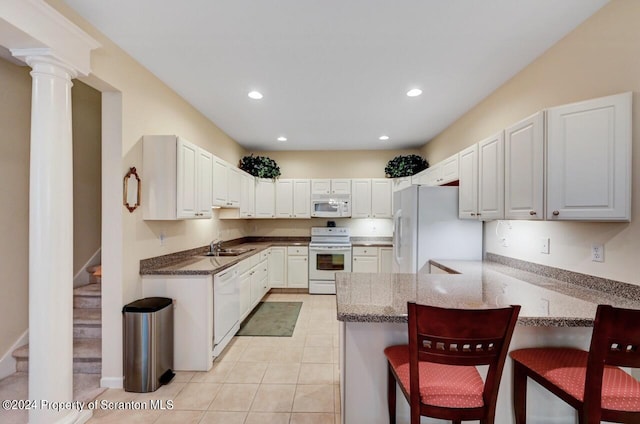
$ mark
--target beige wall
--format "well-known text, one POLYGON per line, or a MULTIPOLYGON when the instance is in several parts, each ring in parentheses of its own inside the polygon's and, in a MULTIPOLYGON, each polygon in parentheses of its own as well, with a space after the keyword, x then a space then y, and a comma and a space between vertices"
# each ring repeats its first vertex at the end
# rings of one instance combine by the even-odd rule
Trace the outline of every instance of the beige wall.
MULTIPOLYGON (((640 169, 640 44, 640 2, 633 0, 614 0, 580 26, 421 149, 431 163, 435 163, 533 113, 547 107, 628 91, 634 91, 633 135, 633 169, 640 169)), ((494 222, 485 224, 485 246, 487 251, 530 261, 636 284, 640 284, 640 263, 637 258, 640 247, 640 172, 633 172, 632 223, 575 223, 511 221, 510 225, 494 222), (605 263, 595 263, 590 261, 590 246, 595 243, 605 244, 605 263), (547 255, 539 253, 539 237, 550 237, 551 254, 547 255), (500 242, 502 236, 509 238, 509 247, 503 247, 500 242)))
POLYGON ((92 256, 97 252, 101 244, 101 93, 79 81, 75 81, 72 90, 72 115, 73 149, 74 205, 73 209, 74 219, 74 245, 73 266, 74 274, 78 273, 92 256))
POLYGON ((281 151, 255 152, 256 155, 268 156, 276 161, 282 173, 281 178, 381 178, 385 177, 384 169, 388 162, 397 155, 420 154, 419 150, 368 150, 366 151, 281 151))
POLYGON ((0 235, 0 325, 0 358, 4 355, 7 351, 28 328, 28 273, 29 165, 31 86, 30 68, 16 66, 0 58, 0 117, 0 235))

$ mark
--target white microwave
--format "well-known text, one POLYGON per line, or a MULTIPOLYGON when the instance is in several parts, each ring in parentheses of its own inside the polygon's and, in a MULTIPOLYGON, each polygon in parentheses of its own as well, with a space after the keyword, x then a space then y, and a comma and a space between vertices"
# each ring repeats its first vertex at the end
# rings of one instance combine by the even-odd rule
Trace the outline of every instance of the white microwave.
POLYGON ((317 195, 313 195, 311 201, 311 217, 351 217, 351 196, 348 194, 319 194, 317 195))

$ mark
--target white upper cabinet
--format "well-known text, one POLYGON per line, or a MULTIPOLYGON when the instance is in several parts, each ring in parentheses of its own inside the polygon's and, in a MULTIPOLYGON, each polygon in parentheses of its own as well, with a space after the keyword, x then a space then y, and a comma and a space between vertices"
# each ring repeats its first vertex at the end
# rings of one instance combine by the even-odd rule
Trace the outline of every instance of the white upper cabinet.
POLYGON ((311 182, 311 194, 351 194, 351 179, 312 179, 311 182))
POLYGON ((392 180, 385 178, 380 178, 376 179, 352 179, 352 218, 392 218, 392 180))
POLYGON ((310 218, 311 188, 310 180, 306 179, 279 179, 276 183, 276 218, 310 218))
POLYGON ((437 186, 450 183, 459 179, 459 159, 458 154, 456 154, 436 164, 417 174, 412 177, 412 184, 417 184, 431 186, 437 186))
POLYGON ((311 218, 311 180, 307 179, 293 179, 293 218, 311 218))
POLYGON ((371 180, 371 218, 391 218, 393 213, 392 206, 392 180, 385 178, 376 178, 371 180))
POLYGON ((255 191, 255 218, 275 218, 275 182, 271 179, 256 178, 255 191))
POLYGON ((179 137, 172 135, 154 135, 143 137, 143 166, 141 178, 143 182, 141 203, 143 212, 143 220, 169 220, 203 218, 211 218, 211 174, 213 157, 209 152, 179 137))
POLYGON ((351 218, 367 218, 371 217, 371 179, 352 179, 352 203, 351 218))
POLYGON ((477 219, 478 191, 478 145, 475 144, 459 152, 459 218, 464 219, 477 219))
POLYGON ((393 178, 392 188, 393 192, 399 191, 412 185, 412 177, 399 177, 397 178, 393 178))
POLYGON ((547 140, 547 220, 630 221, 631 197, 632 93, 625 93, 552 108, 547 111, 548 127, 547 140))
POLYGON ((251 218, 255 217, 255 178, 251 175, 245 172, 240 171, 241 184, 240 191, 241 195, 240 200, 240 206, 239 211, 240 217, 245 218, 251 218))
POLYGON ((505 129, 505 219, 523 219, 540 220, 544 219, 544 112, 539 112, 505 129))
POLYGON ((222 207, 237 208, 240 206, 241 187, 241 171, 220 158, 214 156, 213 165, 213 205, 222 207))
POLYGON ((504 134, 501 130, 499 133, 478 143, 478 208, 477 215, 479 219, 486 220, 504 219, 504 134))
POLYGON ((275 184, 276 208, 275 214, 277 218, 293 218, 293 179, 278 179, 275 184))

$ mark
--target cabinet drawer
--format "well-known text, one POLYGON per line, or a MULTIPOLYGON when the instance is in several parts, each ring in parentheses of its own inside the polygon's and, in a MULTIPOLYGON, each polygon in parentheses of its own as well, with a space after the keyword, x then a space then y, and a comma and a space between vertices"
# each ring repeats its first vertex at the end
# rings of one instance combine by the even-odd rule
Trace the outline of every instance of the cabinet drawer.
POLYGON ((252 257, 241 261, 238 265, 238 270, 240 275, 244 274, 250 270, 255 264, 252 259, 254 258, 252 257))
POLYGON ((288 246, 287 249, 287 255, 290 256, 308 256, 308 247, 304 246, 288 246))
POLYGON ((353 249, 353 256, 376 256, 378 255, 378 251, 377 247, 365 246, 367 247, 361 246, 354 246, 353 249))

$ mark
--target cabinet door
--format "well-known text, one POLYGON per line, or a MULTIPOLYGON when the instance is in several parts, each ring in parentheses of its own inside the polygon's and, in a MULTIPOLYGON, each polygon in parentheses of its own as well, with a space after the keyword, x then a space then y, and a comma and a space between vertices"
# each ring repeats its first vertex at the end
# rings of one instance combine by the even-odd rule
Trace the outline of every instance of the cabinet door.
POLYGON ((411 176, 411 184, 414 185, 424 185, 426 184, 427 174, 431 168, 429 168, 411 176))
POLYGON ((198 202, 198 182, 197 175, 199 148, 183 139, 178 137, 177 148, 177 194, 177 218, 193 218, 197 217, 199 207, 198 202))
POLYGON ((331 194, 331 179, 312 179, 311 182, 311 188, 312 194, 331 194))
POLYGON ((477 143, 459 152, 459 219, 477 219, 477 211, 478 179, 477 169, 478 165, 477 152, 477 143))
POLYGON ((487 220, 504 219, 504 136, 503 131, 493 136, 478 143, 478 214, 480 219, 487 220))
POLYGON ((198 148, 198 166, 197 175, 198 179, 197 190, 198 190, 197 197, 198 207, 197 216, 204 218, 210 218, 212 215, 211 205, 212 207, 212 181, 213 159, 213 155, 205 150, 198 148))
POLYGON ((528 219, 539 220, 544 219, 543 201, 544 197, 544 117, 543 112, 539 112, 505 129, 505 219, 528 219))
POLYGON ((269 179, 256 179, 255 190, 255 214, 257 218, 275 218, 275 185, 273 181, 269 179))
POLYGON ((308 256, 287 256, 287 287, 294 288, 308 288, 308 256))
POLYGON ((295 179, 293 183, 293 218, 311 218, 311 187, 310 180, 306 179, 295 179))
POLYGON ((391 218, 393 213, 392 208, 392 183, 391 179, 383 178, 371 180, 371 216, 374 218, 391 218))
POLYGON ((352 211, 351 218, 367 218, 371 217, 371 179, 352 179, 352 188, 353 192, 352 197, 352 211))
POLYGON ((400 177, 398 178, 393 178, 393 191, 399 191, 410 186, 411 186, 412 182, 411 181, 411 177, 400 177))
POLYGON ((392 271, 393 247, 379 247, 379 268, 378 273, 391 273, 392 271))
POLYGON ((442 178, 442 168, 441 164, 437 164, 427 169, 425 174, 422 180, 424 185, 431 186, 435 186, 439 185, 442 178))
POLYGON ((268 258, 268 279, 269 287, 281 288, 286 287, 287 276, 286 267, 286 247, 279 247, 271 247, 268 258))
POLYGON ((331 194, 351 194, 351 179, 331 179, 331 194))
POLYGON ((225 161, 217 157, 213 157, 213 206, 227 206, 227 194, 228 186, 227 165, 225 161))
POLYGON ((441 178, 438 184, 440 185, 449 183, 455 181, 459 179, 459 159, 457 154, 444 160, 440 165, 441 169, 441 178))
POLYGON ((227 207, 238 208, 241 200, 241 170, 235 167, 229 165, 227 171, 227 175, 228 179, 227 184, 227 207))
POLYGON ((253 271, 250 270, 240 275, 239 281, 240 287, 239 286, 240 294, 240 322, 249 314, 251 306, 251 279, 253 271))
POLYGON ((556 220, 584 220, 629 221, 631 205, 631 155, 632 93, 626 93, 552 108, 548 110, 547 167, 547 219, 556 220))
POLYGON ((378 273, 378 256, 354 256, 352 263, 352 272, 357 273, 378 273))
POLYGON ((251 218, 255 216, 255 178, 249 174, 241 171, 241 190, 240 213, 240 217, 251 218))
POLYGON ((276 212, 276 218, 293 218, 293 180, 289 179, 280 179, 275 182, 276 212))

